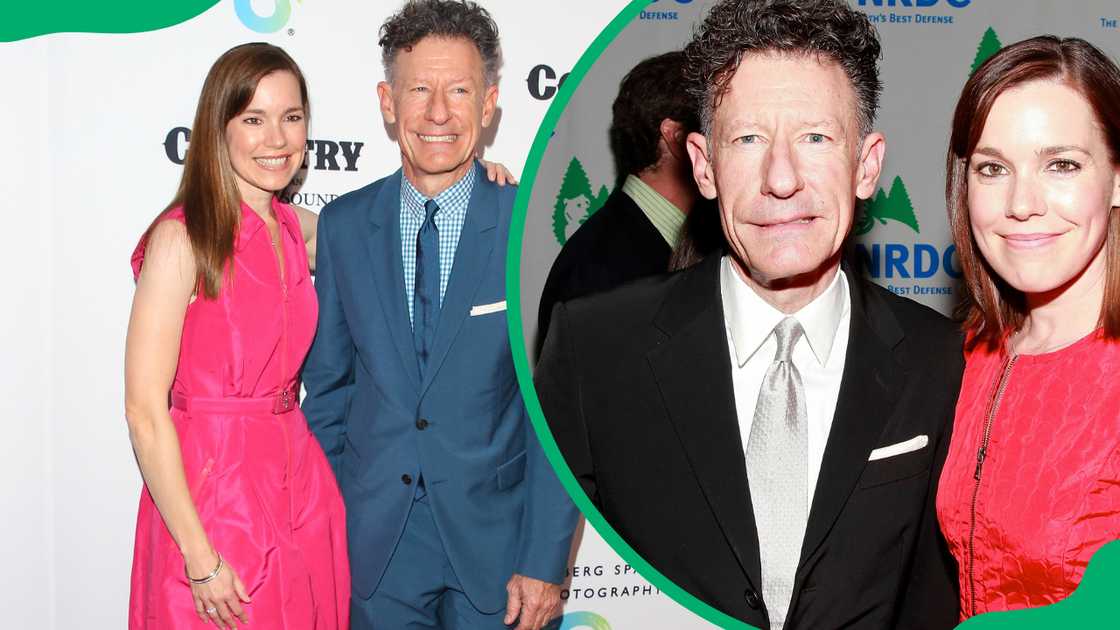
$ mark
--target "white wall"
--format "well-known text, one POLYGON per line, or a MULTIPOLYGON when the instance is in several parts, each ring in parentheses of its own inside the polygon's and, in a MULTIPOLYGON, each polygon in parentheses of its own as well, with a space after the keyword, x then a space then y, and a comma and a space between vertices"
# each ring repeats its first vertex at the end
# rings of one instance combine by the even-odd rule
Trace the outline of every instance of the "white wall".
POLYGON ((57 390, 49 370, 53 341, 48 319, 52 311, 51 267, 53 263, 49 235, 53 226, 46 162, 49 150, 46 142, 48 86, 44 72, 48 47, 42 41, 24 46, 21 63, 5 65, 5 83, 19 87, 0 100, 0 133, 6 149, 0 152, 0 174, 8 184, 0 195, 5 235, 0 262, 6 271, 0 315, 0 345, 4 359, 0 363, 0 414, 5 428, 0 443, 0 501, 5 515, 0 520, 0 541, 7 570, 0 572, 0 596, 6 624, 16 627, 32 627, 52 618, 54 520, 51 494, 53 462, 51 412, 57 390))

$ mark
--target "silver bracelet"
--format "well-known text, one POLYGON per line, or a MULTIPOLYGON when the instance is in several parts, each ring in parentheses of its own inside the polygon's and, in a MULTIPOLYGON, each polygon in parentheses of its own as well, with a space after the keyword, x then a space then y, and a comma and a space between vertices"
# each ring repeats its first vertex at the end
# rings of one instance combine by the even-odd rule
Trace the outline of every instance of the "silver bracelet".
POLYGON ((186 576, 190 583, 196 585, 206 584, 216 578, 224 565, 223 559, 220 553, 217 553, 218 559, 217 565, 210 574, 202 578, 196 579, 191 577, 188 571, 184 568, 186 576))

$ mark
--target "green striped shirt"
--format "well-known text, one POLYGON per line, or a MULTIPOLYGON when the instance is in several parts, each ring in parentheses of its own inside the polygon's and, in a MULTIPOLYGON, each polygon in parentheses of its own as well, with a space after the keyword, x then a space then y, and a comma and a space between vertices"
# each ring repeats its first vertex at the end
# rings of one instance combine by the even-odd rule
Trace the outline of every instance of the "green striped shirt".
POLYGON ((662 236, 671 248, 675 250, 680 240, 681 228, 685 220, 685 213, 636 176, 631 174, 627 177, 622 186, 622 190, 634 201, 662 236))

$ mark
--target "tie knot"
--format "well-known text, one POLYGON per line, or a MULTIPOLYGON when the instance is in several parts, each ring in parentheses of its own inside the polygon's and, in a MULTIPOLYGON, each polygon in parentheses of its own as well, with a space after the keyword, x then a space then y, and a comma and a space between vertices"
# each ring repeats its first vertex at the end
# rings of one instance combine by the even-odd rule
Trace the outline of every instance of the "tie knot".
POLYGON ((437 203, 432 199, 430 199, 425 202, 424 208, 425 210, 425 222, 431 221, 438 210, 440 209, 437 203))
POLYGON ((777 350, 775 356, 775 362, 782 361, 789 361, 794 347, 804 334, 804 330, 798 320, 793 317, 786 317, 774 328, 774 332, 777 343, 777 350))

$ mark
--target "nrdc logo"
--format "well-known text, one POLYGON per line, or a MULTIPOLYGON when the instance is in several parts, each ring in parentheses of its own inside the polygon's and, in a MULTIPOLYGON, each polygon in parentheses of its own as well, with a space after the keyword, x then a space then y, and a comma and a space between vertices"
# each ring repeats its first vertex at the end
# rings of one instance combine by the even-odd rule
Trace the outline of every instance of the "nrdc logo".
MULTIPOLYGON (((865 244, 861 242, 856 244, 856 251, 860 261, 870 277, 874 279, 927 279, 935 276, 939 271, 954 279, 962 277, 955 245, 939 248, 932 244, 919 242, 905 243, 890 242, 865 244)), ((858 237, 868 233, 877 225, 886 225, 889 220, 909 227, 915 234, 920 234, 920 226, 908 192, 901 178, 896 176, 888 193, 881 188, 876 195, 863 204, 863 212, 853 225, 853 235, 858 237)))
MULTIPOLYGON (((288 23, 291 13, 291 0, 272 0, 273 12, 269 15, 262 16, 254 9, 252 0, 234 0, 234 5, 237 16, 245 26, 256 32, 266 34, 278 31, 288 23)), ((267 0, 256 4, 268 4, 267 0)))
MULTIPOLYGON (((872 279, 929 279, 941 272, 955 281, 963 277, 955 245, 940 247, 933 244, 914 241, 906 243, 892 242, 856 243, 856 255, 872 279)), ((901 177, 895 176, 888 192, 880 188, 876 195, 862 204, 862 212, 853 225, 853 235, 859 237, 870 233, 875 227, 894 222, 907 227, 918 235, 921 229, 910 195, 901 177)), ((977 52, 970 70, 970 74, 1000 49, 1002 45, 994 28, 987 28, 977 48, 977 52)), ((877 5, 887 2, 918 6, 929 6, 936 0, 871 0, 877 5)), ((901 286, 903 296, 930 292, 901 286)), ((954 6, 963 6, 969 0, 956 0, 954 6)), ((860 0, 861 6, 869 0, 860 0)))

